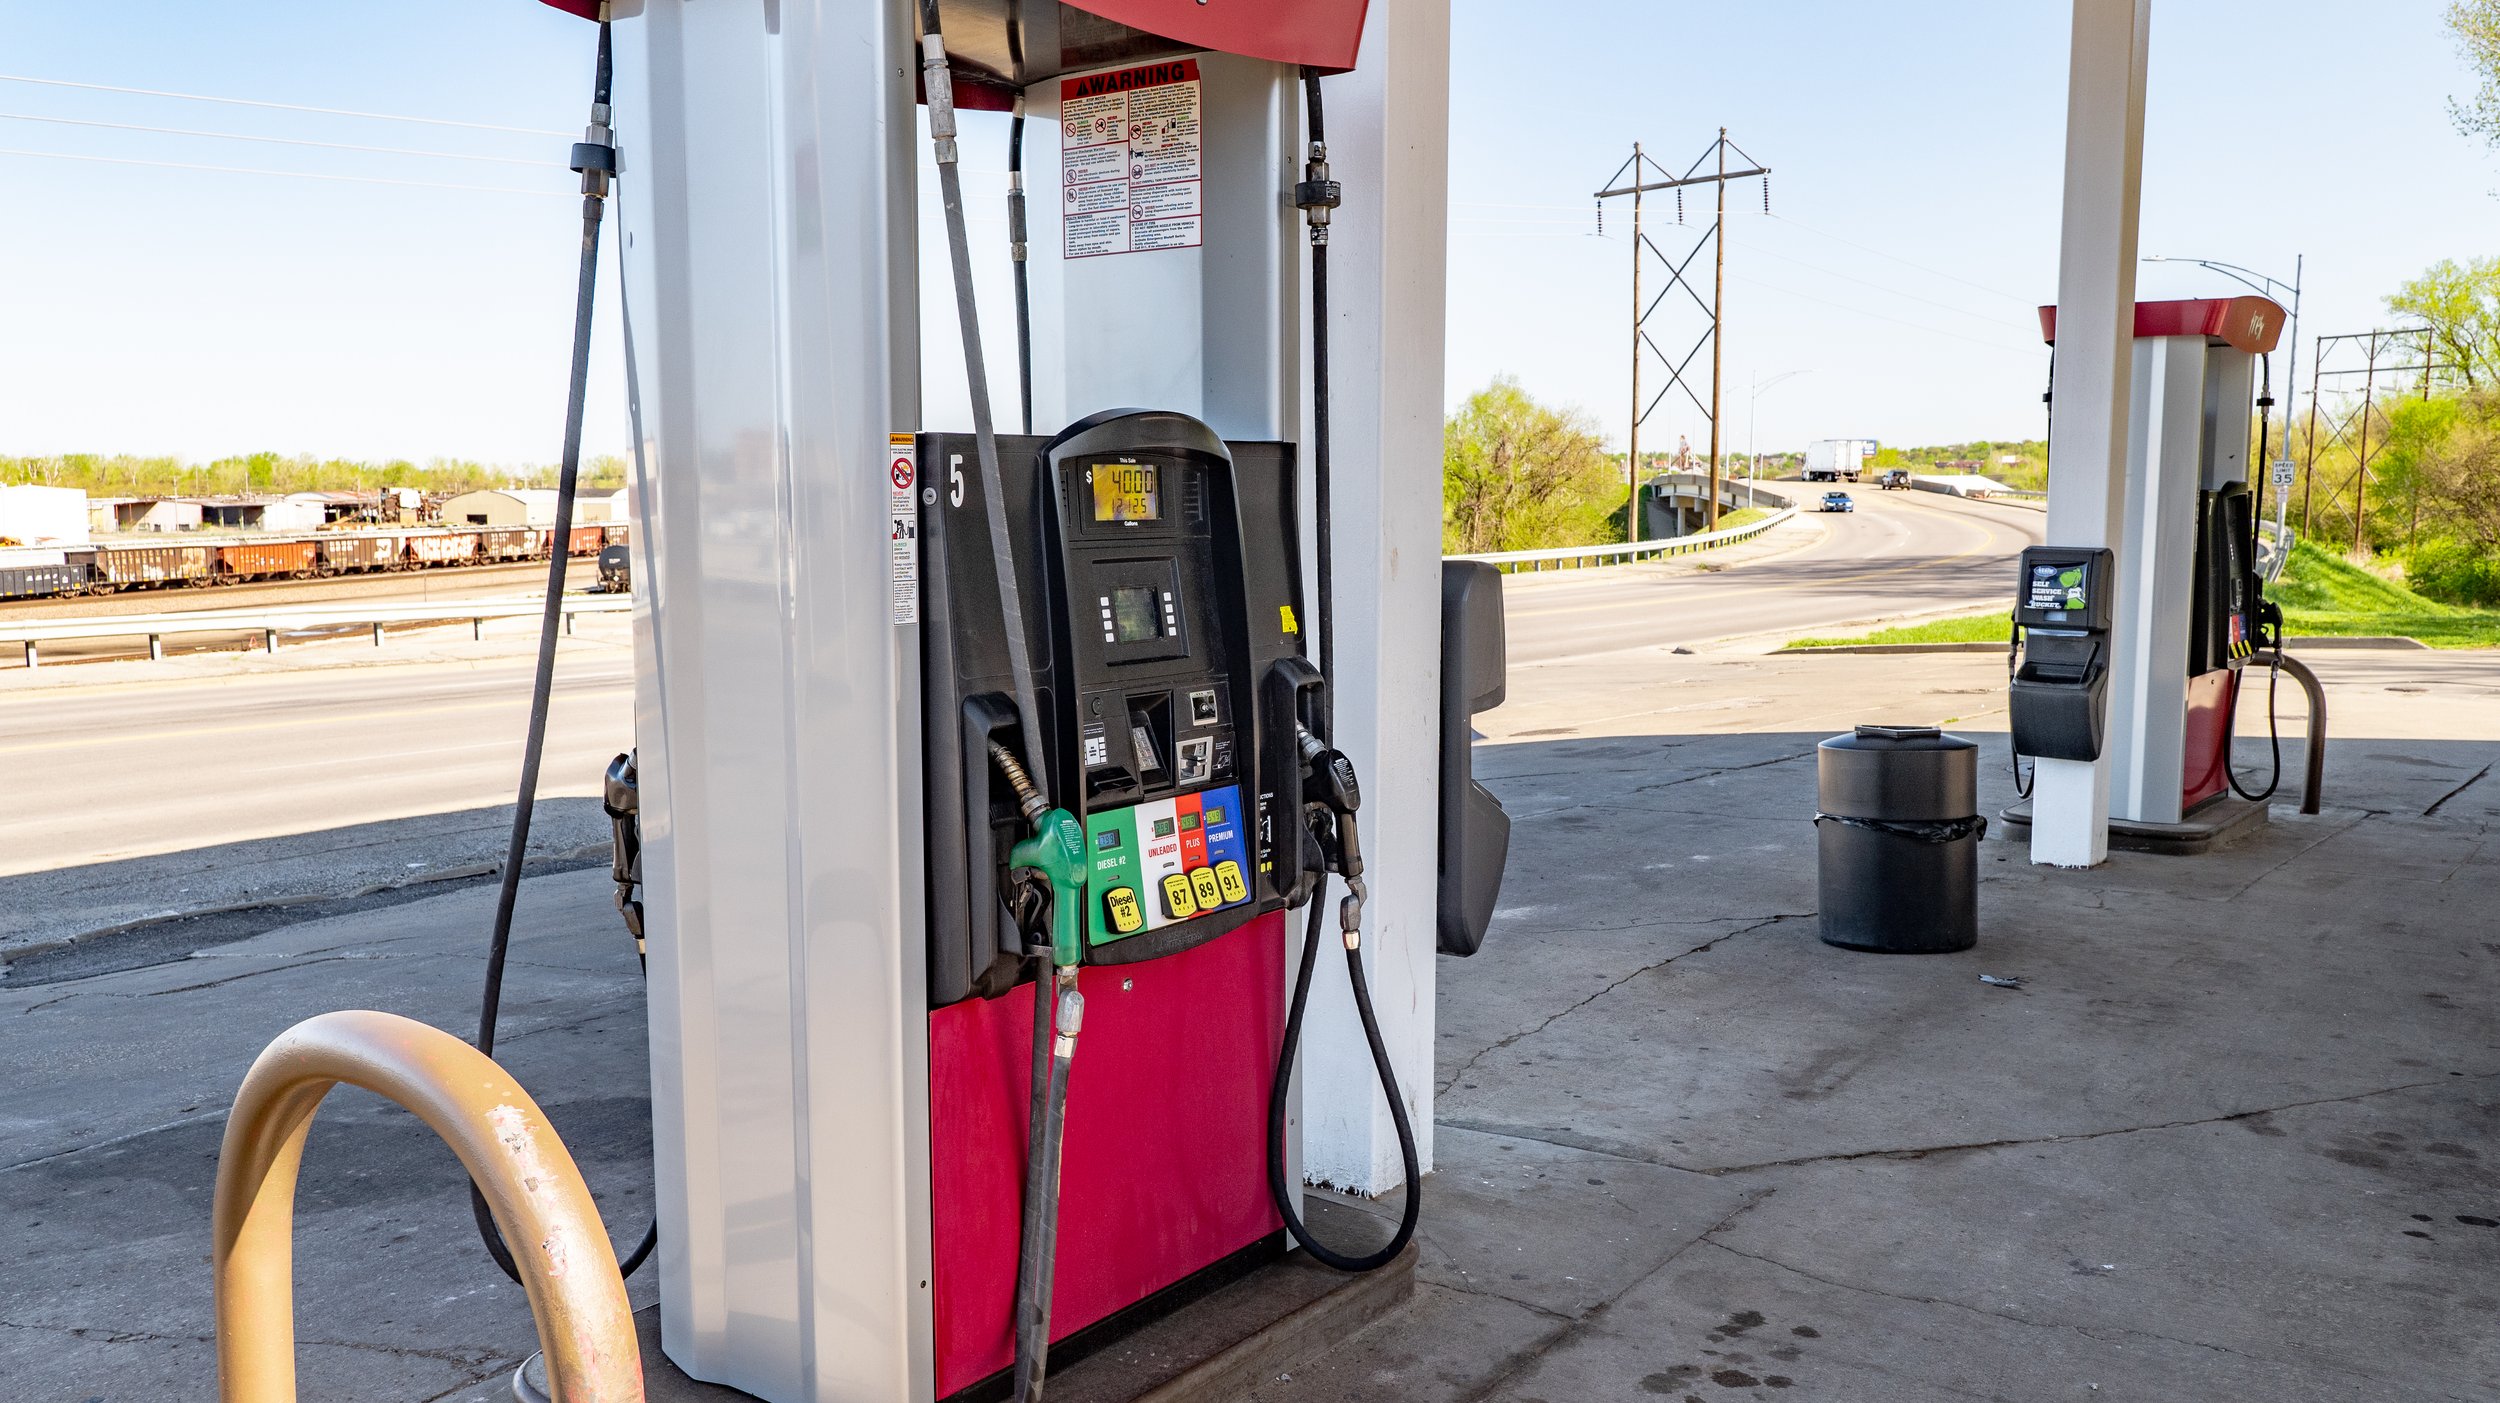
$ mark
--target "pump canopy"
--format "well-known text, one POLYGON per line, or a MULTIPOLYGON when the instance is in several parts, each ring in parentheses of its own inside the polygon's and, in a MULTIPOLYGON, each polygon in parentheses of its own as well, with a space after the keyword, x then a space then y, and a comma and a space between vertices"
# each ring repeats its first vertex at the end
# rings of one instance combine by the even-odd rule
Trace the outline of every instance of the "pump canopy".
MULTIPOLYGON (((1018 88, 1062 73, 1208 49, 1338 73, 1354 67, 1369 0, 1229 0, 1211 5, 1201 0, 1086 0, 1086 4, 1026 4, 1019 0, 942 0, 942 18, 950 54, 974 76, 1018 88)), ((546 4, 584 18, 596 18, 600 0, 542 0, 546 4)))

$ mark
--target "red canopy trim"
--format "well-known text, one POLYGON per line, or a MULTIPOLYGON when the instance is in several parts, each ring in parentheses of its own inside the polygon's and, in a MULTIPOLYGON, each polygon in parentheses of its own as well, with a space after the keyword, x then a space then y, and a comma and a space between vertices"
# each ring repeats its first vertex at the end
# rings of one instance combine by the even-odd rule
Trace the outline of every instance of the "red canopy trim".
MULTIPOLYGON (((2278 343, 2285 318, 2284 308, 2270 299, 2253 294, 2221 299, 2195 299, 2137 303, 2135 309, 2133 336, 2139 339, 2179 336, 2203 336, 2251 354, 2269 353, 2278 343)), ((2054 345, 2057 307, 2045 306, 2038 309, 2044 340, 2054 345)))
MULTIPOLYGON (((1354 68, 1369 0, 1222 0, 1221 4, 1195 0, 1084 0, 1073 7, 1133 28, 1198 48, 1339 72, 1354 68)), ((586 19, 596 19, 600 0, 541 0, 546 4, 586 19)))

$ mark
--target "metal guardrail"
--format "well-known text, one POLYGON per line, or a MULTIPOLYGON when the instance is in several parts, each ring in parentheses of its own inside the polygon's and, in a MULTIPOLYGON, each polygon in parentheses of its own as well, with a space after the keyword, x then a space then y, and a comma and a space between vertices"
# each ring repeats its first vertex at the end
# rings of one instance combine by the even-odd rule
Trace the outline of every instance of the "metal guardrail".
POLYGON ((2259 535, 2259 572, 2264 581, 2271 583, 2279 579, 2297 543, 2297 534, 2285 527, 2279 528, 2272 522, 2261 518, 2257 523, 2259 535))
POLYGON ((1450 555, 1444 559, 1484 562, 1511 574, 1523 569, 1570 568, 1695 552, 1755 537, 1799 514, 1799 508, 1790 505, 1761 520, 1713 532, 1638 542, 1551 548, 1523 551, 1450 555))
MULTIPOLYGON (((61 618, 0 623, 0 644, 15 643, 23 647, 25 667, 38 667, 41 643, 146 637, 150 660, 161 660, 165 636, 210 633, 259 633, 266 652, 276 652, 281 634, 366 626, 379 647, 390 625, 469 620, 477 637, 488 619, 537 618, 544 612, 544 598, 458 600, 382 605, 320 605, 61 618)), ((577 614, 626 612, 632 607, 629 595, 567 595, 561 603, 568 634, 577 614)))

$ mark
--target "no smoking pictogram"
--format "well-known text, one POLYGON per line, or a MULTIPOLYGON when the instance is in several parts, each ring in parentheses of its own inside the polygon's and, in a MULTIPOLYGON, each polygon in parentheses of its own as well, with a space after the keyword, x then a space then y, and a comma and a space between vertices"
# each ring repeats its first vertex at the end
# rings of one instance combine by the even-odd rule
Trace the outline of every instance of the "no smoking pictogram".
POLYGON ((914 476, 914 466, 909 458, 897 457, 892 462, 890 475, 894 488, 898 491, 907 491, 912 487, 914 476))

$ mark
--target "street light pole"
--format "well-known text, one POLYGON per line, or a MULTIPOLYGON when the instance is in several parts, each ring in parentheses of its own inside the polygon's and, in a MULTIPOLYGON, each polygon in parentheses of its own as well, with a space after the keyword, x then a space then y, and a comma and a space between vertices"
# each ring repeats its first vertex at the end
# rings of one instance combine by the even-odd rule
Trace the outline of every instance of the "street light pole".
POLYGON ((1749 399, 1747 448, 1748 466, 1748 509, 1757 505, 1756 492, 1758 481, 1758 441, 1756 431, 1758 424, 1758 400, 1760 395, 1785 380, 1809 372, 1803 369, 1784 372, 1766 383, 1761 381, 1758 372, 1754 374, 1749 399))
POLYGON ((2290 342, 2287 354, 2287 385, 2282 397, 2283 423, 2280 457, 2269 467, 2274 475, 2277 539, 2280 543, 2286 523, 2295 401, 2297 397, 2297 355, 2302 286, 2305 270, 2305 255, 2296 255, 2294 278, 2288 283, 2245 267, 2216 260, 2151 255, 2143 261, 2191 263, 2220 273, 2269 297, 2275 296, 2278 290, 2289 290, 2291 305, 2286 334, 2290 342))

